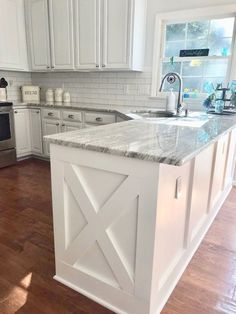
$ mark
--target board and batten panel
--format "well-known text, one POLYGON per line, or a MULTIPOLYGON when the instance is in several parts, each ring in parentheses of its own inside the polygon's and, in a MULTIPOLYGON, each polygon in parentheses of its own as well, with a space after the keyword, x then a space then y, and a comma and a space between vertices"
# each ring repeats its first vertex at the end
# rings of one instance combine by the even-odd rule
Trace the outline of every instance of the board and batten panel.
POLYGON ((188 234, 188 238, 187 240, 191 242, 197 234, 199 230, 205 221, 207 217, 208 211, 208 204, 212 173, 212 167, 214 155, 214 145, 211 145, 206 149, 198 155, 196 157, 194 163, 192 189, 189 217, 188 234))
POLYGON ((236 129, 234 129, 230 134, 229 144, 228 149, 228 153, 226 170, 225 175, 224 189, 225 189, 230 185, 232 184, 234 176, 235 165, 236 151, 236 129))
POLYGON ((216 206, 219 199, 224 188, 224 182, 226 167, 227 160, 227 156, 229 141, 229 133, 227 133, 219 139, 216 145, 215 160, 213 174, 211 190, 210 195, 210 199, 208 209, 209 211, 214 210, 216 206))
POLYGON ((180 167, 160 164, 157 203, 157 220, 156 235, 157 233, 155 252, 156 252, 153 277, 153 286, 154 286, 161 290, 164 285, 182 256, 185 249, 185 228, 187 219, 188 199, 191 164, 189 162, 180 167))
POLYGON ((49 31, 48 8, 48 0, 31 0, 27 2, 28 6, 28 19, 30 31, 29 30, 30 43, 31 61, 31 65, 33 70, 48 70, 51 66, 50 52, 49 35, 49 31))
POLYGON ((74 69, 74 51, 73 28, 73 4, 72 0, 49 0, 49 14, 51 42, 51 46, 52 66, 53 69, 64 70, 74 69))
POLYGON ((103 42, 103 63, 102 67, 110 69, 126 69, 131 67, 131 42, 132 32, 131 30, 133 18, 133 0, 104 0, 104 7, 103 42))
POLYGON ((101 0, 74 0, 74 13, 75 35, 75 59, 77 69, 95 69, 100 67, 100 8, 101 0))

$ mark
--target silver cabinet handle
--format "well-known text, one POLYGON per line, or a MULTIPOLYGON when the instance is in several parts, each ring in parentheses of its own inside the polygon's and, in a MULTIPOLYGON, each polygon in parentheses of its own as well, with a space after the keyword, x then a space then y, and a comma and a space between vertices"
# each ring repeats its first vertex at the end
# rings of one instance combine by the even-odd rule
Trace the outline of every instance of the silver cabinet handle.
POLYGON ((62 127, 65 127, 65 124, 62 124, 62 127))
POLYGON ((98 122, 100 122, 104 120, 100 117, 97 117, 95 120, 98 122))
POLYGON ((49 116, 53 116, 55 114, 53 112, 49 112, 48 115, 49 116))
POLYGON ((37 114, 41 113, 39 112, 41 111, 36 111, 37 114))
POLYGON ((99 68, 99 66, 100 65, 96 64, 96 68, 99 68))
POLYGON ((104 64, 102 64, 102 67, 106 67, 106 65, 104 64))
POLYGON ((15 110, 14 113, 17 114, 19 112, 15 110))
POLYGON ((57 123, 56 122, 56 126, 59 126, 61 124, 57 123))
POLYGON ((74 115, 70 114, 69 113, 68 118, 73 119, 74 119, 74 115))
POLYGON ((50 69, 50 66, 47 66, 47 69, 50 69))

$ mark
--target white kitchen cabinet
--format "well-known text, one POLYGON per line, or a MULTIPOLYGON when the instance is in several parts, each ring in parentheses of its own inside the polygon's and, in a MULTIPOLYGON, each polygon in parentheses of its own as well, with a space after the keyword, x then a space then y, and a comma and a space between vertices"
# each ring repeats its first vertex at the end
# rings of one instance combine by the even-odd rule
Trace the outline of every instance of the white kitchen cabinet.
POLYGON ((49 0, 49 22, 50 28, 51 48, 52 64, 52 68, 62 70, 74 69, 74 52, 73 29, 73 0, 49 0))
MULTIPOLYGON (((42 122, 42 126, 43 136, 50 135, 54 134, 62 132, 61 131, 60 120, 48 119, 43 119, 42 122)), ((50 151, 48 143, 44 142, 43 147, 44 151, 44 155, 46 156, 50 156, 50 151)))
POLYGON ((227 163, 227 154, 229 142, 229 133, 228 133, 221 138, 220 138, 216 145, 215 159, 213 173, 212 183, 209 206, 209 211, 213 210, 216 206, 217 202, 220 198, 220 196, 224 187, 224 182, 225 174, 227 163))
POLYGON ((142 70, 144 56, 145 36, 146 14, 146 0, 104 0, 103 11, 103 31, 102 68, 105 69, 134 70, 142 70))
POLYGON ((75 38, 75 63, 77 69, 93 69, 100 68, 100 10, 101 0, 75 0, 74 3, 75 38))
POLYGON ((26 39, 25 14, 24 16, 24 0, 0 0, 0 27, 1 31, 0 40, 0 69, 11 70, 28 70, 27 50, 26 39))
POLYGON ((42 148, 42 135, 41 118, 41 114, 40 109, 30 109, 30 119, 31 141, 31 145, 32 153, 41 155, 43 151, 42 148))
POLYGON ((29 38, 31 58, 31 62, 32 70, 46 70, 51 68, 50 48, 49 35, 49 30, 48 7, 48 0, 28 0, 27 5, 28 12, 27 17, 28 17, 29 33, 29 38))
POLYGON ((30 130, 30 126, 29 109, 15 109, 14 112, 15 133, 16 141, 16 145, 17 157, 24 157, 31 154, 31 143, 30 130))
POLYGON ((66 132, 78 130, 82 128, 82 123, 74 122, 63 121, 61 126, 61 130, 62 132, 66 132))

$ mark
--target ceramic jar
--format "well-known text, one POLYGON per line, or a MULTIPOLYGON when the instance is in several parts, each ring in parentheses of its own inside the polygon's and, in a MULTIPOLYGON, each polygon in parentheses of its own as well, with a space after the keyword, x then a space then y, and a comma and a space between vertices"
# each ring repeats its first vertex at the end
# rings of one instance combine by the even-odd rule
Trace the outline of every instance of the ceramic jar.
POLYGON ((46 92, 46 102, 53 102, 54 100, 54 93, 52 89, 48 89, 46 92))
POLYGON ((63 97, 64 104, 65 103, 70 103, 71 99, 70 97, 70 93, 68 92, 64 92, 63 97))
POLYGON ((62 88, 57 88, 55 91, 55 102, 62 102, 63 90, 62 88))

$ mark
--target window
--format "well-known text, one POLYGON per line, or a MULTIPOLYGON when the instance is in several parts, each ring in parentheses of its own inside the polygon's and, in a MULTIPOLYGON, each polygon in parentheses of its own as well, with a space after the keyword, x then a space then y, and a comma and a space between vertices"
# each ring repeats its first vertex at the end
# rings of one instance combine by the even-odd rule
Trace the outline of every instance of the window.
MULTIPOLYGON (((213 91, 217 84, 222 83, 226 83, 236 78, 236 53, 235 36, 235 28, 236 5, 226 5, 220 6, 173 12, 164 13, 157 16, 154 43, 153 75, 152 84, 152 97, 160 97, 159 90, 161 80, 166 73, 171 72, 177 72, 183 77, 183 91, 191 93, 196 97, 205 96, 213 91), (192 49, 209 49, 209 55, 200 57, 180 57, 180 50, 189 50, 192 49)), ((171 89, 178 90, 177 82, 171 86, 167 81, 164 86, 164 92, 171 89)))
MULTIPOLYGON (((230 65, 232 43, 234 27, 234 17, 228 17, 230 18, 212 19, 210 20, 194 21, 184 23, 166 24, 164 28, 165 33, 163 37, 162 54, 161 62, 162 70, 162 76, 171 71, 181 74, 183 80, 184 90, 188 92, 201 93, 209 93, 218 83, 222 83, 227 80, 228 69, 230 65), (179 57, 181 49, 203 49, 208 47, 209 51, 209 56, 203 57, 179 57)), ((167 83, 164 89, 168 90, 171 86, 167 83)), ((177 86, 173 86, 174 90, 177 89, 177 86)))

